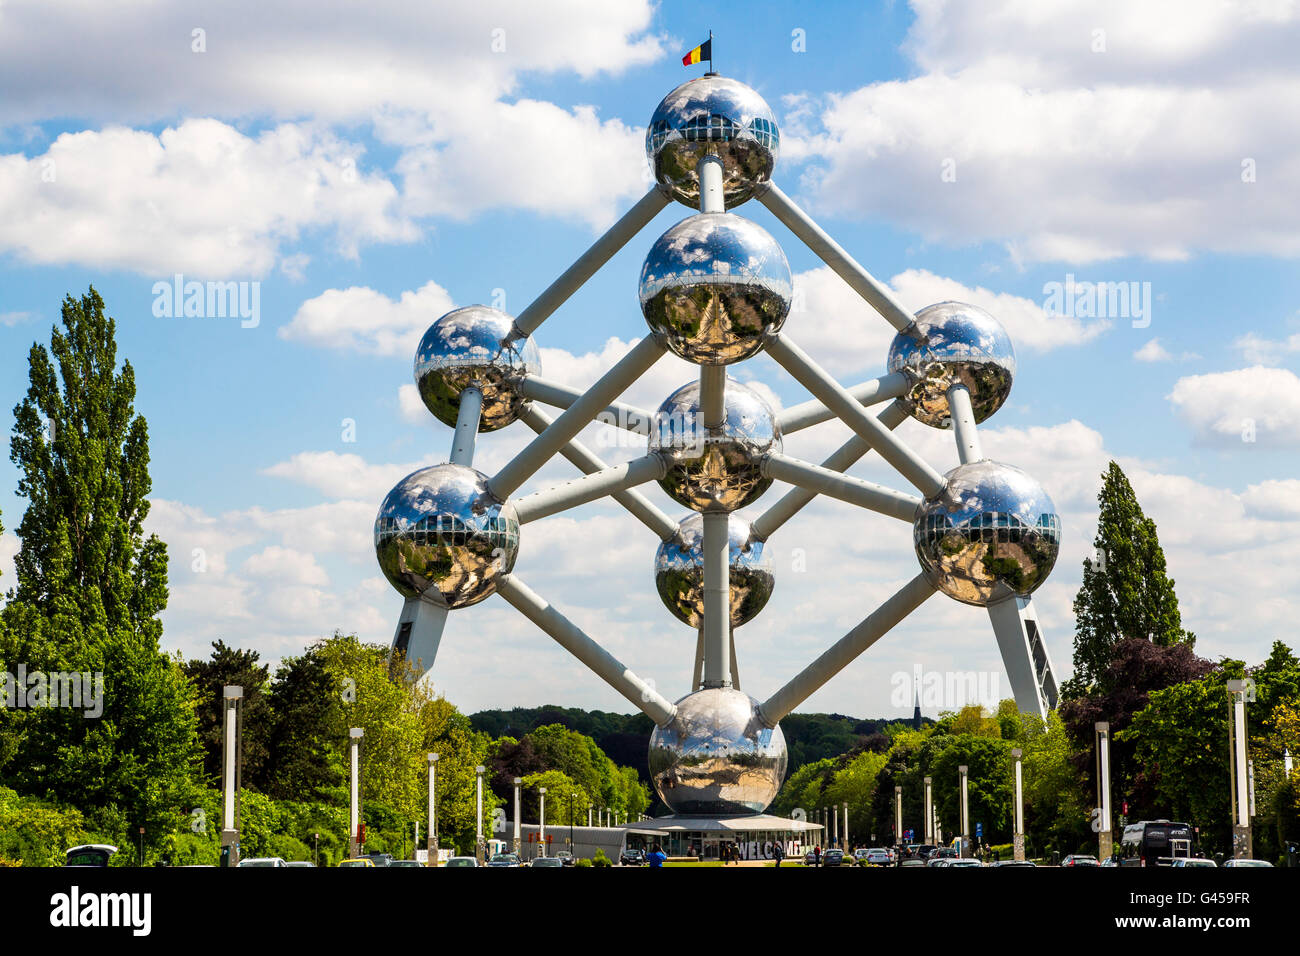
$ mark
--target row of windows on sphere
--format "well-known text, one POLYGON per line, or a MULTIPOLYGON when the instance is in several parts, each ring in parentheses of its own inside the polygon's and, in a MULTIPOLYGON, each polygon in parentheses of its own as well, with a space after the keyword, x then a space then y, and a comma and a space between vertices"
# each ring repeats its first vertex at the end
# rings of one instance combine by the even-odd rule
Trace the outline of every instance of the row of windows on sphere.
MULTIPOLYGON (((693 117, 680 131, 684 140, 692 142, 730 142, 739 136, 741 128, 735 121, 721 114, 693 117)), ((779 131, 775 123, 765 118, 755 118, 747 127, 749 133, 760 145, 773 150, 779 143, 779 131)), ((660 120, 652 124, 648 133, 648 144, 651 152, 657 151, 673 131, 668 121, 660 120)))
MULTIPOLYGON (((1060 542, 1061 530, 1059 516, 1053 513, 1040 514, 1035 525, 1031 526, 1014 514, 1002 512, 986 512, 972 518, 961 526, 968 537, 973 537, 972 532, 979 532, 979 540, 1018 543, 1027 531, 1060 542)), ((917 541, 935 540, 958 527, 947 514, 928 514, 917 530, 917 541)))
POLYGON ((486 541, 501 548, 512 548, 517 545, 518 531, 512 523, 498 516, 487 516, 480 525, 470 525, 454 515, 441 514, 427 517, 406 528, 399 519, 391 517, 380 518, 375 532, 380 539, 404 533, 417 546, 441 546, 464 547, 472 540, 486 541))

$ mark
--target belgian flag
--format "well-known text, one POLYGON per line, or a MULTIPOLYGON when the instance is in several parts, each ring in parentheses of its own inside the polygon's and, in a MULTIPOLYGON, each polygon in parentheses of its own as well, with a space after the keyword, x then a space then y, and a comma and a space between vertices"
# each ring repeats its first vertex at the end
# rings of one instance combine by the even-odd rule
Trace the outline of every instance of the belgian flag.
POLYGON ((681 59, 684 66, 694 65, 706 60, 711 62, 712 58, 711 52, 712 36, 709 40, 692 50, 681 59))

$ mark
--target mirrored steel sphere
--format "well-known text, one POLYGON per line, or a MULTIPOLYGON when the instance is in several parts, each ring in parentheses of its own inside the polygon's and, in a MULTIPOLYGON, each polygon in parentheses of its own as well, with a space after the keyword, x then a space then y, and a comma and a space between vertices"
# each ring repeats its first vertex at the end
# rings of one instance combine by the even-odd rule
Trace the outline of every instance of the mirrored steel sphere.
POLYGON ((725 389, 725 421, 721 428, 705 429, 700 413, 698 380, 681 387, 661 405, 652 422, 649 449, 665 455, 668 470, 660 484, 675 501, 697 512, 733 511, 753 503, 772 484, 762 473, 762 458, 769 452, 781 450, 781 437, 772 408, 754 391, 728 377, 725 389))
POLYGON ((644 316, 656 338, 677 356, 697 364, 725 365, 751 357, 762 349, 769 337, 779 331, 788 315, 792 297, 792 276, 783 250, 764 228, 728 212, 695 215, 673 226, 656 241, 645 260, 640 281, 640 302, 644 316))
POLYGON ((540 374, 540 362, 536 346, 531 337, 511 341, 512 318, 501 311, 483 305, 472 305, 444 314, 428 328, 417 349, 414 365, 415 383, 426 406, 443 423, 455 427, 460 404, 459 395, 469 385, 476 385, 484 395, 479 432, 490 432, 509 424, 516 419, 525 401, 518 388, 518 381, 524 374, 540 374))
POLYGON ((485 476, 466 466, 443 464, 415 471, 396 485, 382 503, 375 524, 375 547, 380 566, 390 583, 406 598, 422 597, 444 607, 455 608, 474 605, 494 593, 499 576, 510 573, 517 555, 520 528, 513 504, 497 502, 488 492, 485 476))
POLYGON ((651 735, 648 759, 650 775, 661 799, 674 813, 715 815, 764 812, 778 793, 785 775, 788 756, 784 735, 780 728, 766 728, 758 717, 758 702, 741 691, 729 688, 699 690, 677 701, 677 714, 667 727, 657 727, 651 735))
POLYGON ((699 199, 698 161, 706 154, 718 154, 724 165, 724 201, 728 208, 752 198, 757 188, 770 181, 779 152, 779 130, 770 107, 755 90, 733 79, 714 75, 691 79, 667 95, 655 110, 647 130, 646 152, 657 181, 668 188, 678 201, 698 209, 699 199))
MULTIPOLYGON (((680 521, 676 535, 659 546, 655 559, 655 588, 667 607, 678 619, 695 628, 700 627, 703 613, 703 515, 693 514, 680 521)), ((732 627, 738 627, 753 619, 763 609, 772 593, 774 580, 771 557, 764 551, 764 542, 751 536, 750 521, 734 512, 729 517, 729 555, 730 619, 732 627)))
POLYGON ((1061 539, 1060 520, 1052 500, 1035 480, 1018 468, 986 459, 957 467, 945 475, 945 488, 918 506, 914 527, 914 545, 924 573, 938 589, 961 602, 983 607, 1012 596, 1026 597, 1046 579, 1057 560, 1061 539))
POLYGON ((1007 399, 1016 370, 1015 353, 1009 336, 1000 323, 982 308, 957 302, 944 302, 927 307, 916 314, 915 327, 895 336, 889 352, 888 367, 890 371, 906 371, 913 384, 904 400, 910 403, 910 414, 919 421, 937 428, 951 427, 947 390, 959 382, 969 390, 976 422, 982 422, 999 409, 1007 399))

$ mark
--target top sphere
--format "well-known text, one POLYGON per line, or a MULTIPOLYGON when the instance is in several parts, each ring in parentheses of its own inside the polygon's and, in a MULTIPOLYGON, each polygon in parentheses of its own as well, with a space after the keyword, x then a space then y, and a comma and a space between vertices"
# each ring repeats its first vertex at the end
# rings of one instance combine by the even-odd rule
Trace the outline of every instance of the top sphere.
POLYGON ((714 75, 691 79, 668 94, 654 111, 647 131, 646 152, 656 179, 681 203, 698 208, 700 187, 696 165, 705 154, 717 154, 722 161, 724 202, 728 208, 745 202, 770 180, 779 152, 779 130, 770 107, 755 90, 733 79, 714 75))
POLYGON ((772 236, 756 224, 730 213, 706 213, 694 215, 671 227, 654 243, 642 267, 639 290, 642 311, 655 337, 677 356, 700 365, 727 365, 752 357, 779 331, 788 316, 793 294, 790 268, 784 252, 772 236))
POLYGON ((494 431, 514 421, 525 403, 518 384, 523 375, 540 373, 541 367, 537 348, 531 337, 513 339, 511 335, 514 325, 512 318, 503 312, 483 305, 473 305, 451 311, 437 319, 427 330, 417 348, 414 365, 415 384, 425 405, 444 424, 456 426, 462 390, 472 385, 482 391, 483 401, 478 431, 494 431))
POLYGON ((932 427, 947 428, 951 425, 947 390, 960 383, 968 389, 976 423, 984 421, 1000 408, 1008 397, 1016 369, 1016 358, 1010 338, 1001 324, 983 309, 967 304, 948 301, 929 306, 916 314, 914 326, 896 335, 889 351, 888 367, 891 372, 904 370, 913 384, 904 397, 912 417, 932 427))

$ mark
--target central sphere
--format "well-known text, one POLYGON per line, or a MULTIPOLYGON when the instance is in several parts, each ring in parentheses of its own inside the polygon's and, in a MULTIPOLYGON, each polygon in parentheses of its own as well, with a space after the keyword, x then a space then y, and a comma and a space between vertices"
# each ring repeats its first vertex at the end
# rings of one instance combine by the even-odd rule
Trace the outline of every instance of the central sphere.
POLYGON ((1059 516, 1051 499, 1036 481, 1018 468, 986 459, 959 466, 945 475, 945 488, 919 504, 914 524, 914 545, 924 573, 935 587, 961 602, 983 607, 1013 596, 1025 599, 1048 577, 1058 556, 1061 536, 1059 516))
POLYGON ((927 307, 916 314, 914 326, 896 335, 889 351, 888 367, 891 372, 904 371, 913 384, 904 399, 912 416, 925 424, 940 428, 949 428, 951 415, 947 393, 953 385, 962 384, 969 390, 975 422, 983 422, 1001 407, 1008 397, 1016 369, 1015 353, 1007 332, 993 316, 978 307, 956 302, 944 302, 927 307))
POLYGON ((654 112, 647 131, 646 152, 656 179, 680 202, 698 209, 700 188, 697 166, 702 156, 715 153, 722 160, 724 201, 728 208, 744 202, 770 181, 779 152, 779 131, 772 110, 755 90, 733 79, 714 75, 691 79, 668 94, 654 112))
POLYGON ((452 464, 443 464, 415 471, 396 485, 386 497, 375 520, 375 549, 381 569, 394 588, 406 598, 422 598, 443 607, 456 608, 474 605, 494 593, 499 578, 512 570, 518 552, 519 524, 513 504, 499 502, 488 493, 486 477, 471 468, 452 464))
POLYGON ((652 332, 664 346, 684 360, 703 365, 726 365, 749 358, 761 350, 770 336, 781 330, 793 301, 790 266, 780 245, 760 226, 730 213, 707 213, 693 216, 673 226, 655 242, 644 263, 639 288, 641 308, 652 332))
POLYGON ((427 408, 443 423, 454 427, 457 422, 461 392, 473 384, 483 393, 483 403, 478 431, 489 433, 516 420, 526 401, 519 389, 519 382, 525 374, 539 374, 541 369, 537 348, 531 337, 516 339, 511 335, 515 324, 509 315, 487 306, 473 305, 447 313, 436 320, 425 333, 417 349, 414 365, 415 384, 427 408))
MULTIPOLYGON (((693 514, 680 521, 677 534, 660 544, 655 557, 655 582, 658 593, 669 610, 681 621, 697 629, 701 626, 703 611, 703 515, 693 514)), ((741 626, 756 617, 770 599, 774 584, 771 556, 764 551, 764 542, 752 537, 749 520, 733 512, 728 516, 729 532, 729 578, 730 620, 732 628, 741 626)))
POLYGON ((666 727, 656 727, 651 737, 648 757, 649 771, 659 797, 674 813, 720 815, 764 812, 778 793, 786 772, 788 756, 784 734, 779 727, 767 728, 760 719, 757 700, 731 687, 699 690, 679 700, 675 717, 666 727))
POLYGON ((728 377, 724 392, 725 420, 720 428, 705 429, 699 406, 699 381, 693 381, 674 392, 656 412, 651 428, 649 451, 659 451, 667 460, 667 472, 659 484, 675 501, 697 512, 730 512, 746 506, 758 499, 773 481, 762 474, 762 459, 767 453, 781 451, 781 436, 772 408, 754 391, 728 377))

